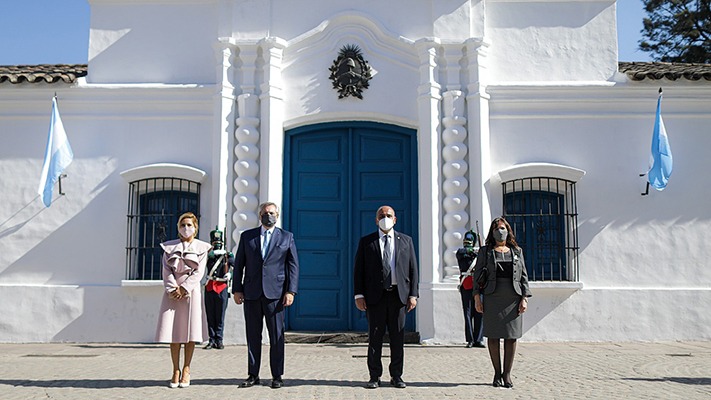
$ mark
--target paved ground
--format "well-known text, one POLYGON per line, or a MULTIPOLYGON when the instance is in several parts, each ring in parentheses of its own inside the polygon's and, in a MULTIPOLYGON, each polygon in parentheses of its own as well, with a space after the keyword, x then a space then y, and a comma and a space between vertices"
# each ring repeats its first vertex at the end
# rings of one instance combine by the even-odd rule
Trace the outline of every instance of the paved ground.
MULTIPOLYGON (((362 387, 367 377, 364 344, 287 344, 285 387, 276 391, 265 386, 241 389, 236 386, 246 377, 246 346, 229 346, 223 350, 196 350, 192 374, 192 387, 172 390, 167 385, 170 374, 169 349, 163 345, 103 344, 0 344, 0 399, 101 399, 254 399, 541 399, 711 399, 711 342, 673 342, 669 343, 519 343, 513 375, 515 387, 511 389, 493 388, 490 384, 493 375, 486 350, 459 346, 406 345, 404 380, 409 384, 405 390, 386 386, 372 391, 362 387)), ((269 377, 268 367, 262 366, 262 375, 269 377)))

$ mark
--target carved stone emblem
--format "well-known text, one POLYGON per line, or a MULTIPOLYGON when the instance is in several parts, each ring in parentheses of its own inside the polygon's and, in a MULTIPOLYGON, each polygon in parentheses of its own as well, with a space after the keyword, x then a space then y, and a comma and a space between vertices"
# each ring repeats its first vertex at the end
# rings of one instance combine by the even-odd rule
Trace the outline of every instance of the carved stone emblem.
POLYGON ((362 99, 362 91, 369 87, 369 80, 372 78, 370 65, 363 59, 360 48, 355 45, 345 45, 339 52, 338 58, 334 60, 333 65, 328 69, 331 73, 329 78, 333 83, 333 88, 339 92, 339 99, 349 96, 353 96, 362 99))

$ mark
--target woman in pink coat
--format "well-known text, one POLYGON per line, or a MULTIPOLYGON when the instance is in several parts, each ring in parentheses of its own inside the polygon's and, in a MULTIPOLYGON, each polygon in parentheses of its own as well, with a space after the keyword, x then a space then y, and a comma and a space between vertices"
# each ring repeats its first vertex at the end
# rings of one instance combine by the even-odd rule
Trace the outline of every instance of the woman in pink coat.
POLYGON ((203 342, 207 334, 207 325, 200 282, 205 272, 208 252, 211 248, 210 244, 196 239, 198 224, 196 216, 190 212, 180 215, 178 224, 179 238, 160 244, 164 251, 162 262, 162 273, 165 291, 162 300, 156 334, 156 342, 170 343, 173 372, 170 388, 185 387, 190 386, 190 365, 196 343, 203 342), (184 366, 180 369, 180 345, 184 343, 184 366))

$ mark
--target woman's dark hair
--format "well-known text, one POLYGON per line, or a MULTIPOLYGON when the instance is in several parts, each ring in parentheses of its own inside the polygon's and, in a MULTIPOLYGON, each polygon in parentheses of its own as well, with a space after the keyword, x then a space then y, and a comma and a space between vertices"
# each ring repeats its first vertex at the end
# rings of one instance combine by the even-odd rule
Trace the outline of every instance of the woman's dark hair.
POLYGON ((511 248, 517 248, 519 247, 515 239, 515 236, 511 227, 504 217, 497 217, 491 223, 485 243, 490 249, 496 246, 496 242, 493 237, 493 231, 498 228, 499 222, 503 222, 508 232, 506 240, 506 245, 511 248))

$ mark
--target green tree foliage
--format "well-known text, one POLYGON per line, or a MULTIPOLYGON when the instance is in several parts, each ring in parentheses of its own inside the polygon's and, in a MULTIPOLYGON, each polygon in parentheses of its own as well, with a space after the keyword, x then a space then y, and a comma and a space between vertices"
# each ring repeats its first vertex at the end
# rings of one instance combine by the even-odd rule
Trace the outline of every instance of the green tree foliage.
POLYGON ((700 63, 711 63, 711 0, 642 0, 648 17, 643 20, 644 27, 642 31, 644 39, 639 42, 639 49, 651 53, 653 58, 658 61, 671 62, 700 63))

